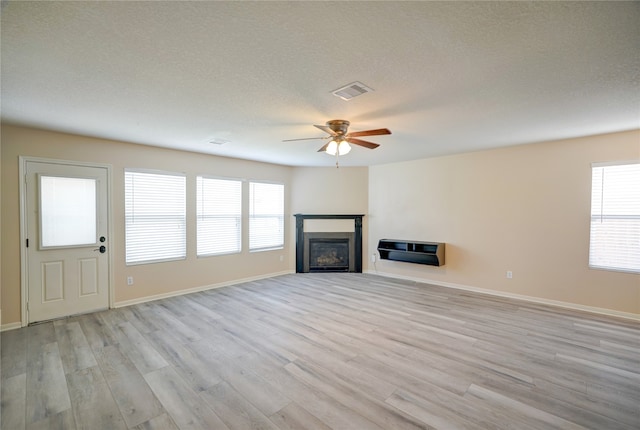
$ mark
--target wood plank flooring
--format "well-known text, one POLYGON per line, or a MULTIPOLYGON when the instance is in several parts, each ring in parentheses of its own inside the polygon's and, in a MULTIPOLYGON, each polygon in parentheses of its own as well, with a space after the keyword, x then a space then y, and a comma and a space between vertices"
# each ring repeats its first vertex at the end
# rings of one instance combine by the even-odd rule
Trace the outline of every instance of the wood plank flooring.
POLYGON ((1 428, 8 430, 33 429, 398 429, 640 429, 640 323, 439 287, 363 274, 295 274, 51 322, 1 333, 1 428))

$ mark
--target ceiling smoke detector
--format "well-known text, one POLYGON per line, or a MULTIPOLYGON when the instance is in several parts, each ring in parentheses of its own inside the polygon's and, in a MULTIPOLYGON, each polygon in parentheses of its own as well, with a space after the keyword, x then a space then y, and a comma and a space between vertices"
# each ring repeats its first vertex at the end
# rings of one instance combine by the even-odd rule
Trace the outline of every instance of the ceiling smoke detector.
POLYGON ((223 145, 231 142, 228 140, 223 139, 219 138, 214 138, 210 140, 209 139, 209 143, 215 145, 223 145))
POLYGON ((358 81, 356 81, 347 85, 336 90, 332 91, 332 94, 346 101, 350 100, 355 97, 359 96, 366 93, 374 91, 373 89, 369 87, 358 81))

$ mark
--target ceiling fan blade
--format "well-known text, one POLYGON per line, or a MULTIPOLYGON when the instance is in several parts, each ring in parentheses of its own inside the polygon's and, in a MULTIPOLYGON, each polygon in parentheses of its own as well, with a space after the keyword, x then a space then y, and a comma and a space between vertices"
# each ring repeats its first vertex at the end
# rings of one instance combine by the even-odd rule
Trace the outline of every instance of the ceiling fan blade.
POLYGON ((323 125, 315 125, 313 126, 331 135, 332 136, 336 136, 339 134, 327 126, 323 125))
POLYGON ((324 152, 328 146, 330 144, 328 143, 324 145, 316 152, 324 152))
POLYGON ((324 136, 322 137, 303 138, 302 138, 281 140, 283 141, 281 142, 301 141, 304 140, 321 140, 329 138, 324 136))
POLYGON ((381 145, 374 143, 355 138, 346 138, 346 141, 350 143, 371 149, 374 149, 381 145))
POLYGON ((376 129, 361 131, 349 133, 348 132, 347 137, 359 137, 364 136, 383 135, 387 135, 391 134, 391 131, 385 128, 380 128, 382 129, 376 129))

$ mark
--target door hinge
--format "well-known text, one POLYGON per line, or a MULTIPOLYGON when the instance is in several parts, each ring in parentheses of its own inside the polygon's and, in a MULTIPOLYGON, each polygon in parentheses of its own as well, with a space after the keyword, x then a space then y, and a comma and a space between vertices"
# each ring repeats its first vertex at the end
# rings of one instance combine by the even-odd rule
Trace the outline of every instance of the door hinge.
POLYGON ((27 311, 29 311, 29 301, 28 303, 27 301, 26 306, 27 311))
POLYGON ((27 237, 26 242, 26 246, 28 249, 29 245, 29 240, 27 237))

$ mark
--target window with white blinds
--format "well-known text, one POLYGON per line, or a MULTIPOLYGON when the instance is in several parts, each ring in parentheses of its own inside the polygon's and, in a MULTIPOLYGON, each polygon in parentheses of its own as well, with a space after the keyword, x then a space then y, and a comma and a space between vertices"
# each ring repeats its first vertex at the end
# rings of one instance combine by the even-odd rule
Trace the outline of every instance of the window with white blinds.
POLYGON ((155 173, 125 169, 125 203, 126 265, 182 259, 186 258, 186 179, 184 175, 169 173, 155 173))
POLYGON ((592 164, 592 188, 589 266, 593 268, 614 270, 640 273, 640 162, 621 164, 592 164))
POLYGON ((197 176, 197 255, 200 256, 233 253, 239 253, 241 249, 242 182, 238 180, 217 179, 197 176))
POLYGON ((250 188, 249 231, 249 247, 252 251, 282 248, 284 244, 284 185, 268 183, 250 182, 250 188))

